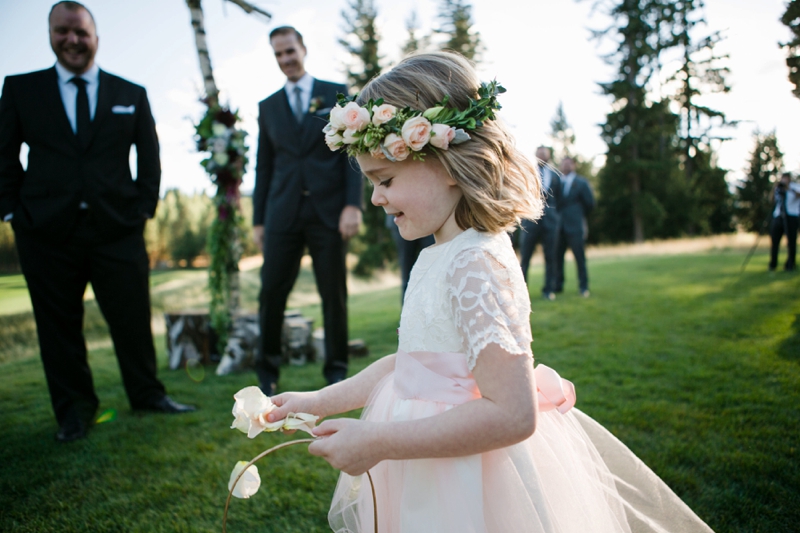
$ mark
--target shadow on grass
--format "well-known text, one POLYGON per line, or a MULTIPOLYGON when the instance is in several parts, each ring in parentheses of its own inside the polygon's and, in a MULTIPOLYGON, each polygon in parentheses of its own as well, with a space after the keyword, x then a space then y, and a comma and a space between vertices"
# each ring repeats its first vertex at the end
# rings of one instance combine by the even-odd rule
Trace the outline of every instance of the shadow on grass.
POLYGON ((796 314, 791 327, 792 329, 792 335, 786 338, 779 346, 777 352, 780 357, 792 363, 800 363, 800 314, 796 314))

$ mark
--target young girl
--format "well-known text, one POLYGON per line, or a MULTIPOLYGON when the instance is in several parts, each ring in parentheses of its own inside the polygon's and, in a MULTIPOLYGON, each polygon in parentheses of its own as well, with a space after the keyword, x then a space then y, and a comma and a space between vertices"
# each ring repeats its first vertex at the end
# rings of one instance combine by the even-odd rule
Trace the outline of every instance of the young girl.
POLYGON ((319 438, 308 449, 342 471, 328 519, 335 532, 374 532, 372 493, 365 472, 370 472, 375 488, 380 533, 625 532, 704 532, 711 531, 668 487, 615 437, 586 415, 573 408, 574 390, 550 368, 532 365, 529 294, 507 232, 525 218, 538 219, 543 204, 535 169, 516 149, 508 132, 496 118, 498 84, 481 85, 471 65, 463 57, 444 52, 411 56, 367 85, 356 101, 335 108, 325 132, 329 147, 353 154, 374 188, 371 201, 393 216, 404 239, 412 240, 432 234, 437 244, 423 250, 412 272, 402 310, 398 352, 380 359, 350 379, 314 392, 287 392, 271 399, 279 407, 268 416, 270 421, 280 420, 290 412, 305 412, 324 417, 366 406, 360 420, 342 418, 323 421, 314 431, 319 438))

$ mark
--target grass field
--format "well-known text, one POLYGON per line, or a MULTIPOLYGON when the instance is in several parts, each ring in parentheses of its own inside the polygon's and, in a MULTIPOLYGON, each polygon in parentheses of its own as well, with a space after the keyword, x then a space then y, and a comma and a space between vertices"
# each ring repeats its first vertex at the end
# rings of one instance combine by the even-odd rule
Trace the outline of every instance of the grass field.
MULTIPOLYGON (((568 291, 553 303, 537 299, 542 267, 532 269, 534 352, 538 361, 553 367, 577 386, 578 407, 608 428, 648 464, 717 532, 797 532, 800 512, 800 274, 766 273, 764 254, 757 254, 740 276, 744 252, 733 250, 687 255, 597 258, 590 261, 592 298, 578 298, 573 270, 568 272, 568 291)), ((166 370, 163 335, 157 336, 161 377, 173 397, 200 405, 198 413, 176 417, 132 414, 122 390, 116 362, 97 310, 89 300, 86 315, 91 363, 102 410, 108 410, 108 421, 97 425, 86 440, 62 446, 53 441, 55 427, 28 313, 0 315, 3 337, 0 377, 0 531, 31 532, 219 532, 229 473, 234 463, 296 436, 262 435, 252 441, 230 428, 233 392, 256 381, 251 373, 217 377, 209 367, 204 376, 166 370), (20 346, 9 356, 8 346, 20 346)), ((309 456, 302 446, 294 446, 259 462, 263 488, 252 499, 232 501, 229 532, 328 532, 325 515, 337 475, 323 460, 309 456)), ((398 288, 351 296, 351 336, 365 339, 373 356, 353 361, 352 372, 395 348, 399 303, 398 288)), ((199 306, 204 300, 202 271, 156 273, 153 277, 154 313, 178 305, 199 306)), ((285 368, 280 389, 312 390, 324 384, 319 365, 285 368)), ((245 306, 254 306, 258 283, 254 272, 242 275, 245 306)), ((0 277, 0 309, 5 308, 7 288, 0 277)), ((319 323, 319 305, 302 308, 319 323)), ((299 287, 314 287, 306 272, 299 287)))

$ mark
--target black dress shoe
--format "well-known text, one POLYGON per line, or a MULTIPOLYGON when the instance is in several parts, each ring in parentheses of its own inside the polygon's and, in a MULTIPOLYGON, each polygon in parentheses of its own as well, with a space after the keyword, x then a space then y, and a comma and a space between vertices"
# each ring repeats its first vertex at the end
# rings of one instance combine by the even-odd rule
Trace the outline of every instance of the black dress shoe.
POLYGON ((163 397, 148 404, 135 407, 134 410, 164 413, 169 414, 179 414, 196 411, 196 407, 191 405, 181 404, 172 400, 169 396, 165 395, 163 397))
POLYGON ((80 417, 76 415, 68 415, 60 426, 56 434, 56 441, 63 443, 70 442, 87 437, 89 424, 80 417))

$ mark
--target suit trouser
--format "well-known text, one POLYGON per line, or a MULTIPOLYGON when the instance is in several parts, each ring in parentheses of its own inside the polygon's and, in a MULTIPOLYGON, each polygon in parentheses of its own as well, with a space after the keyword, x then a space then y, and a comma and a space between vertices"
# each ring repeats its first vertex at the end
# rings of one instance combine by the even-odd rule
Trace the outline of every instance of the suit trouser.
POLYGON ((583 233, 569 233, 561 231, 559 236, 557 258, 557 271, 556 292, 562 292, 565 278, 564 267, 564 258, 567 247, 571 250, 576 262, 580 292, 588 290, 588 276, 586 264, 585 249, 583 233))
POLYGON ((544 285, 541 293, 550 293, 555 291, 557 280, 557 263, 556 258, 558 239, 558 227, 546 225, 542 219, 537 222, 525 219, 521 223, 522 229, 520 233, 520 262, 524 278, 527 282, 528 269, 537 243, 541 241, 545 265, 544 285))
POLYGON ((297 223, 293 229, 281 232, 271 232, 266 227, 263 246, 264 260, 261 272, 262 287, 259 298, 260 308, 260 357, 256 364, 256 370, 262 382, 269 378, 278 379, 282 355, 281 337, 287 300, 299 273, 301 261, 306 245, 312 258, 314 274, 322 304, 325 338, 325 361, 323 372, 328 381, 346 377, 348 365, 348 333, 346 267, 346 243, 339 232, 326 226, 313 211, 313 206, 307 201, 303 201, 297 223))
POLYGON ((96 411, 99 401, 95 393, 83 334, 84 296, 87 284, 91 282, 95 298, 108 325, 126 392, 132 407, 142 406, 164 395, 164 387, 156 376, 156 355, 152 338, 149 290, 149 263, 141 228, 112 241, 99 239, 87 212, 81 212, 75 231, 64 241, 49 241, 17 231, 15 237, 21 265, 29 290, 36 322, 42 361, 54 411, 59 424, 71 411, 84 416, 91 415, 96 411))
POLYGON ((798 220, 800 217, 788 215, 784 217, 777 217, 773 218, 770 229, 771 241, 771 250, 769 268, 774 269, 777 267, 780 242, 784 234, 787 236, 787 244, 788 252, 787 259, 784 266, 785 270, 792 270, 796 268, 796 247, 798 228, 798 220))

